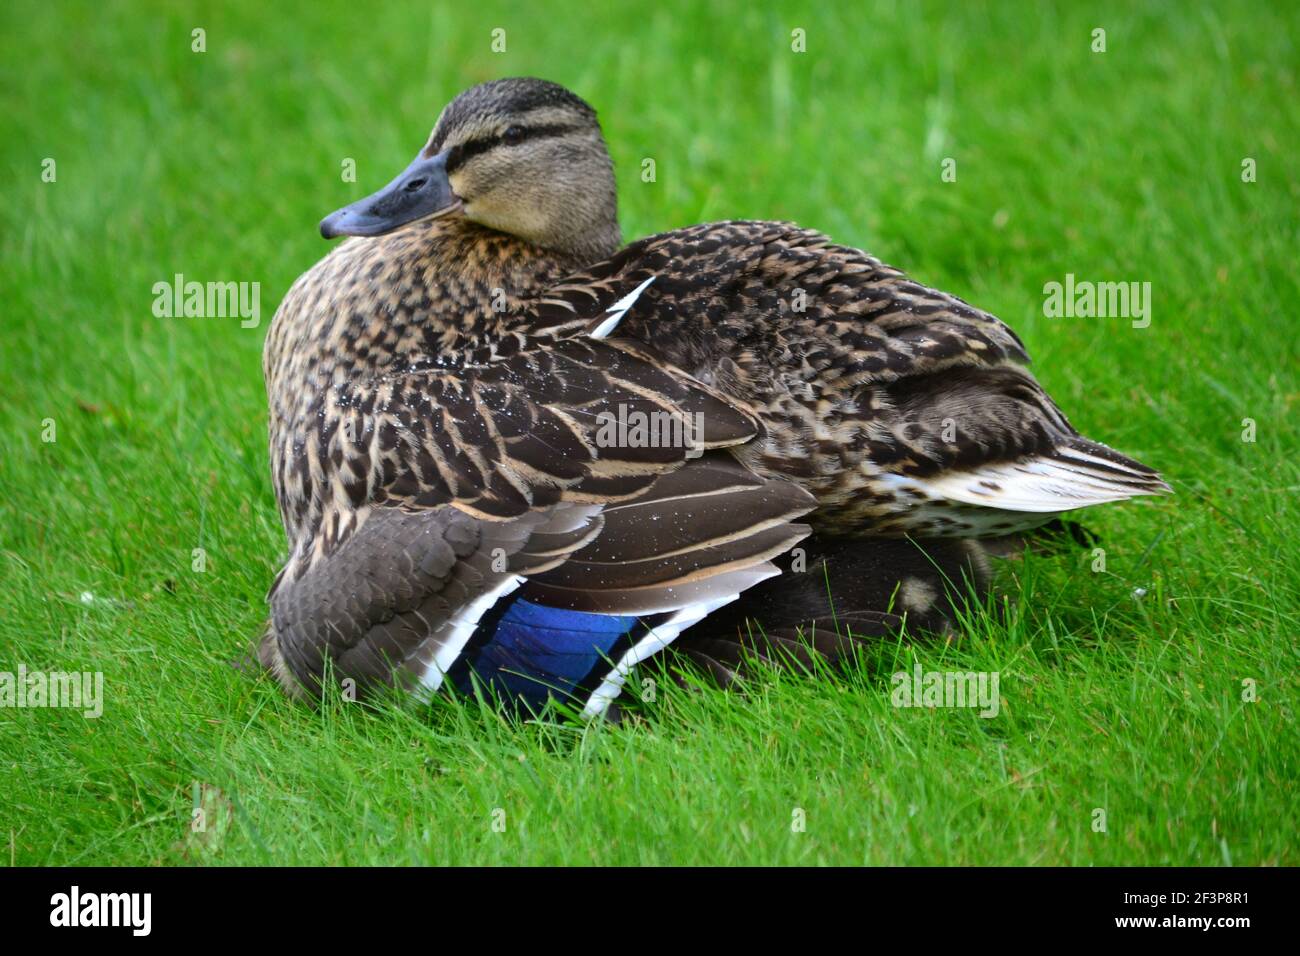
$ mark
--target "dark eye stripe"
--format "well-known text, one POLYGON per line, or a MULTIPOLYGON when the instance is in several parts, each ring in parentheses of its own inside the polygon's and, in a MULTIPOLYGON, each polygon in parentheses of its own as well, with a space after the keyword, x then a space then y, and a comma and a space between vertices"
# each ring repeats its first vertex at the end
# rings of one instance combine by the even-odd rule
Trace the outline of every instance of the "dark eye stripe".
POLYGON ((541 138, 560 135, 576 130, 578 127, 568 124, 552 124, 529 127, 522 127, 523 139, 541 138))
POLYGON ((494 137, 468 141, 457 145, 451 148, 446 163, 446 171, 450 173, 461 165, 472 156, 477 155, 494 147, 498 143, 498 139, 494 137))
MULTIPOLYGON (((497 135, 467 141, 451 148, 445 168, 449 174, 470 158, 501 145, 505 145, 503 138, 497 135)), ((542 138, 558 136, 579 129, 575 126, 567 124, 550 124, 530 127, 522 127, 522 136, 516 143, 542 138)))

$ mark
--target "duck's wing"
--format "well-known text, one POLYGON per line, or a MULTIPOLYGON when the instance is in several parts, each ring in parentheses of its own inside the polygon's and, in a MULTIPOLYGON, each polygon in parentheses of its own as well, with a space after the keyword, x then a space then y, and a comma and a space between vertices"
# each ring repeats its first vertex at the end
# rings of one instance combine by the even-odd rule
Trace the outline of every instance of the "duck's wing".
POLYGON ((774 560, 802 539, 809 529, 790 521, 812 506, 812 499, 790 482, 760 479, 739 465, 729 454, 711 453, 657 480, 644 494, 603 508, 601 533, 552 569, 535 574, 483 618, 447 677, 460 691, 472 690, 471 674, 485 685, 537 707, 550 695, 572 700, 589 716, 601 713, 618 692, 632 667, 671 644, 682 632, 780 572, 774 560))
POLYGON ((459 658, 485 615, 530 578, 529 598, 607 614, 675 614, 679 622, 722 603, 778 570, 768 562, 807 533, 792 521, 812 508, 812 499, 789 482, 759 478, 707 451, 749 440, 759 429, 753 416, 675 370, 657 367, 634 348, 583 338, 551 341, 472 367, 415 371, 339 386, 334 420, 313 437, 322 444, 302 459, 320 470, 303 476, 315 485, 312 529, 270 590, 271 620, 260 655, 291 690, 320 691, 327 671, 362 694, 384 684, 431 693, 459 658), (692 423, 691 441, 639 441, 627 434, 639 415, 692 423), (638 535, 641 524, 664 532, 638 535))
POLYGON ((756 408, 768 431, 763 439, 737 453, 760 473, 790 475, 815 491, 823 506, 819 516, 846 521, 864 517, 874 533, 1000 534, 1037 524, 1055 512, 1170 490, 1155 471, 1079 434, 1025 367, 1029 359, 1019 337, 998 318, 946 293, 925 287, 862 251, 834 244, 825 235, 783 222, 723 222, 683 229, 642 240, 551 290, 565 305, 550 313, 555 323, 592 321, 599 303, 641 290, 635 304, 608 333, 652 344, 666 360, 756 408))

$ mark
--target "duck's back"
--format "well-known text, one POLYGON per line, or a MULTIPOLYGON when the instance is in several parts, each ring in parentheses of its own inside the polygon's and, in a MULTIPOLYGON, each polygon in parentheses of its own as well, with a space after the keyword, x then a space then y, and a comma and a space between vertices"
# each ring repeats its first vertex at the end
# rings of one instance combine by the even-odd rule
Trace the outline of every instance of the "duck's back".
POLYGON ((1008 533, 1036 526, 1065 510, 1166 490, 1155 472, 1078 434, 1025 367, 1029 360, 1021 340, 1001 320, 947 293, 925 287, 862 251, 835 244, 824 235, 788 223, 737 221, 695 226, 640 240, 560 287, 597 289, 614 298, 652 279, 613 334, 638 339, 693 376, 753 406, 766 426, 766 436, 736 451, 739 458, 761 474, 793 477, 815 494, 820 504, 813 523, 840 532, 953 536, 1008 533))

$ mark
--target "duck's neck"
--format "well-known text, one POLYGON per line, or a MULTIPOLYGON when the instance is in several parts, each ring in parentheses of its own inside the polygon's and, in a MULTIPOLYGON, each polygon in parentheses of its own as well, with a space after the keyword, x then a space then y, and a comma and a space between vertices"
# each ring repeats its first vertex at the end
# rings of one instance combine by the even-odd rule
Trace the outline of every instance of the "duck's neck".
POLYGON ((592 251, 544 249, 525 240, 483 227, 463 219, 434 220, 385 236, 376 253, 407 277, 417 280, 427 289, 440 292, 451 306, 462 306, 470 313, 501 314, 500 292, 510 299, 527 297, 604 256, 592 251))
POLYGON ((336 380, 342 368, 348 377, 382 374, 390 368, 456 364, 459 359, 516 331, 527 331, 527 315, 518 305, 591 262, 576 255, 545 250, 523 240, 461 220, 434 220, 411 225, 380 238, 345 241, 299 280, 280 307, 267 342, 266 367, 270 379, 297 382, 297 388, 336 380))
POLYGON ((622 246, 621 230, 615 216, 597 227, 583 228, 571 235, 553 237, 552 247, 561 251, 553 253, 577 262, 584 267, 610 257, 622 246))
POLYGON ((616 219, 598 229, 585 230, 573 236, 552 235, 550 243, 537 243, 458 218, 431 220, 384 238, 394 240, 387 253, 396 256, 413 256, 445 275, 448 270, 454 274, 484 273, 502 281, 505 288, 535 291, 567 274, 578 271, 615 254, 622 245, 621 232, 616 219))

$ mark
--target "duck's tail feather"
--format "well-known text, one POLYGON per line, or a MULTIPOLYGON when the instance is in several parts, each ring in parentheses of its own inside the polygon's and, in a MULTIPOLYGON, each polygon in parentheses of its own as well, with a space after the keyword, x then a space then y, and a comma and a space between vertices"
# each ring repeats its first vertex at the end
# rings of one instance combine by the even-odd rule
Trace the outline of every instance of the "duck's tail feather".
POLYGON ((901 513, 886 516, 887 533, 906 532, 918 537, 991 537, 1028 530, 1063 512, 1140 496, 1170 493, 1170 488, 1153 469, 1079 434, 1027 369, 1011 365, 967 368, 903 378, 881 386, 872 395, 880 407, 892 411, 888 428, 881 428, 872 449, 873 461, 890 465, 876 480, 902 503, 901 513))
POLYGON ((1171 488, 1154 470, 1103 445, 1080 436, 1072 436, 1046 453, 1027 458, 987 463, 971 470, 948 472, 925 480, 927 490, 933 495, 952 501, 1006 511, 1041 513, 1056 513, 1146 495, 1171 494, 1171 488))

